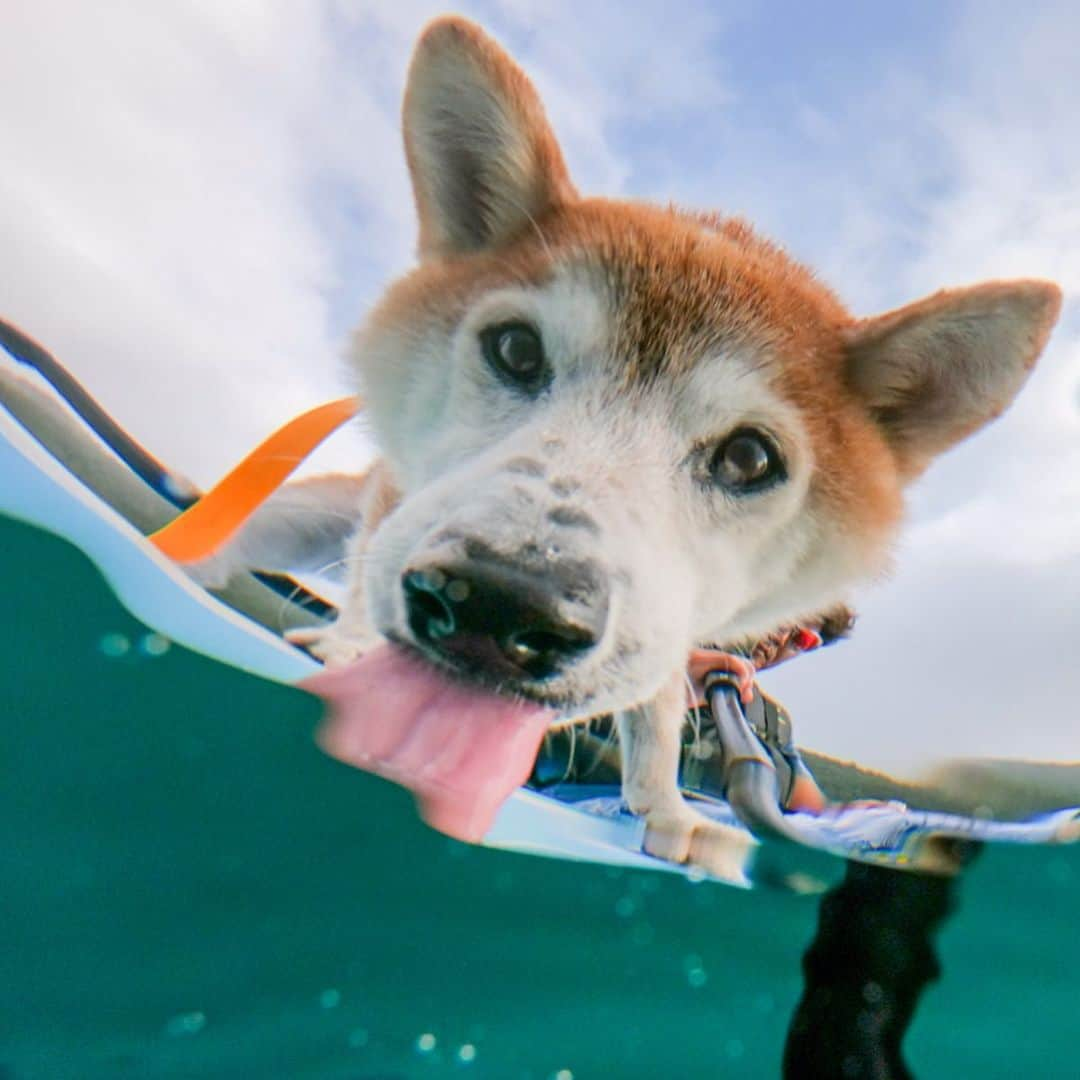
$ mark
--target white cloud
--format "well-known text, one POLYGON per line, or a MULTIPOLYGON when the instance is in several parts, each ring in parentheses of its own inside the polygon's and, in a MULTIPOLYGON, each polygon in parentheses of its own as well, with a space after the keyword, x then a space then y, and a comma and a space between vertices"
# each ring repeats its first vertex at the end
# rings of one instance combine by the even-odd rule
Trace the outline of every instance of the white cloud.
MULTIPOLYGON (((322 67, 332 52, 325 26, 299 5, 216 5, 119 3, 93 7, 46 2, 22 7, 8 19, 0 53, 7 84, 24 88, 0 102, 0 121, 6 137, 6 166, 0 173, 0 230, 4 248, 0 284, 8 314, 59 354, 120 420, 167 460, 207 483, 282 419, 336 393, 336 345, 328 333, 327 298, 335 286, 333 253, 311 208, 319 183, 351 163, 329 122, 336 86, 322 67)), ((369 123, 373 143, 382 134, 369 123)))
POLYGON ((835 284, 897 304, 945 285, 998 277, 1038 276, 1057 280, 1066 290, 1066 312, 1039 367, 1012 412, 937 464, 914 492, 912 522, 899 550, 896 573, 888 583, 862 594, 863 621, 853 642, 774 681, 803 717, 802 736, 809 744, 884 765, 922 763, 945 754, 1021 756, 1080 761, 1080 722, 1075 710, 1080 672, 1072 654, 1080 597, 1080 129, 1080 85, 1074 76, 1080 19, 1074 7, 995 9, 996 19, 987 21, 985 5, 974 5, 952 31, 942 83, 889 79, 879 98, 859 103, 860 128, 877 113, 910 118, 890 131, 889 172, 861 199, 845 186, 851 205, 838 212, 840 236, 863 238, 832 260, 835 284), (918 210, 903 225, 905 260, 887 250, 898 237, 884 210, 890 198, 902 205, 908 192, 919 192, 918 210), (861 265, 850 261, 852 251, 874 256, 861 265))
MULTIPOLYGON (((206 485, 284 419, 347 388, 339 358, 344 336, 387 277, 408 265, 413 241, 413 214, 397 124, 403 76, 415 33, 443 5, 423 2, 290 4, 284 0, 224 4, 178 0, 148 5, 129 0, 90 7, 43 0, 10 13, 0 45, 5 84, 23 89, 0 100, 7 166, 0 173, 0 290, 7 315, 55 351, 123 423, 162 458, 206 485)), ((605 138, 605 127, 658 95, 676 106, 692 89, 688 74, 659 85, 635 78, 663 9, 627 16, 630 51, 588 49, 594 26, 580 7, 512 2, 464 7, 506 33, 543 85, 576 172, 587 186, 609 191, 621 188, 629 168, 605 138)), ((316 466, 351 467, 367 454, 361 441, 342 434, 317 459, 316 466)), ((707 66, 701 16, 670 41, 707 66)))

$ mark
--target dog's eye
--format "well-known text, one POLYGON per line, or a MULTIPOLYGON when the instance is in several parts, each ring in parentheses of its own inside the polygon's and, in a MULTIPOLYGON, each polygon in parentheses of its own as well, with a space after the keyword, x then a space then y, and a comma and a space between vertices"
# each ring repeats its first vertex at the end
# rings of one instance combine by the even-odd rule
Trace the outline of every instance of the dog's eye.
POLYGON ((491 327, 483 331, 480 336, 485 359, 498 374, 513 384, 531 391, 540 390, 549 380, 550 374, 539 333, 532 327, 523 323, 507 323, 491 327))
POLYGON ((753 429, 740 429, 727 438, 715 451, 710 462, 710 473, 714 483, 734 494, 750 493, 762 490, 785 478, 786 474, 782 460, 772 440, 760 432, 753 429))

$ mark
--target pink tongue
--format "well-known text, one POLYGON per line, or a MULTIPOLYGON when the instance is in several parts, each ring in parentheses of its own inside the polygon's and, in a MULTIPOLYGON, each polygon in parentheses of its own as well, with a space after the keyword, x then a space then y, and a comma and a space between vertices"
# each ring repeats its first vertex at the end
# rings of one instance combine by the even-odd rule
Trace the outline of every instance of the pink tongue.
POLYGON ((325 670, 303 681, 299 686, 327 700, 331 711, 317 738, 322 748, 336 759, 404 785, 416 795, 422 817, 433 827, 456 838, 477 843, 489 829, 502 802, 530 775, 541 740, 554 714, 540 706, 506 699, 455 683, 434 668, 397 647, 381 646, 345 668, 325 670))

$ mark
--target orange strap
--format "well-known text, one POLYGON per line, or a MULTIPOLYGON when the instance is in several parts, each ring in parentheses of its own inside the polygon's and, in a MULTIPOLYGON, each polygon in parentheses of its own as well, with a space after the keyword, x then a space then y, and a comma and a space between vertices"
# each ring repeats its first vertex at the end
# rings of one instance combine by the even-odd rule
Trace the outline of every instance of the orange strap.
POLYGON ((233 537, 249 517, 288 477, 321 442, 359 411, 361 403, 357 397, 347 397, 317 407, 295 418, 267 438, 197 502, 148 538, 163 553, 178 563, 193 563, 211 556, 233 537))

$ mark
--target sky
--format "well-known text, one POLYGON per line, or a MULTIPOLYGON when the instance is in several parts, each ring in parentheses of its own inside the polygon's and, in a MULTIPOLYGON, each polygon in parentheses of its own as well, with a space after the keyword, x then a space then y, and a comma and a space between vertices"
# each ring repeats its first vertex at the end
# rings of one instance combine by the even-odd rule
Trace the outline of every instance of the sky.
MULTIPOLYGON (((1080 760, 1080 619, 1080 78, 1080 7, 1072 3, 857 3, 496 0, 457 6, 503 40, 538 85, 578 186, 586 192, 649 198, 740 214, 819 272, 857 314, 872 315, 949 285, 1028 275, 1055 279, 1067 292, 1063 318, 1031 382, 1007 417, 936 464, 914 490, 891 576, 859 592, 860 623, 851 641, 769 675, 765 683, 792 708, 803 744, 874 765, 909 768, 953 755, 1080 760)), ((95 5, 39 0, 7 8, 1 41, 0 311, 53 350, 124 425, 166 462, 207 486, 286 418, 349 390, 341 357, 347 336, 388 279, 411 265, 415 227, 397 120, 410 45, 426 19, 447 9, 421 0, 229 0, 111 0, 95 5)), ((307 469, 357 468, 371 455, 361 431, 338 434, 307 469)))

